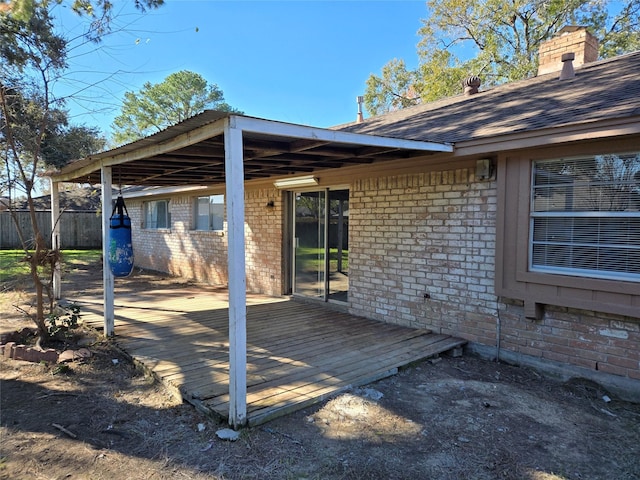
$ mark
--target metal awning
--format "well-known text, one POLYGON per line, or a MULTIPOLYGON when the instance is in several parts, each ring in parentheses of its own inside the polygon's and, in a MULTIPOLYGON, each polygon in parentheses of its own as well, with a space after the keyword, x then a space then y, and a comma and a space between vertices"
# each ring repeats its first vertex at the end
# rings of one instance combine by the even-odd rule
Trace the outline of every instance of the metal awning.
MULTIPOLYGON (((151 136, 121 147, 73 162, 58 172, 51 174, 52 224, 57 226, 57 186, 59 182, 86 182, 102 184, 104 315, 105 335, 114 335, 114 278, 109 266, 109 209, 103 205, 112 205, 112 179, 121 185, 166 186, 207 185, 223 184, 225 189, 227 232, 229 307, 229 420, 234 427, 246 423, 247 408, 246 335, 246 291, 244 209, 245 181, 271 177, 275 179, 303 173, 309 174, 318 170, 422 156, 439 152, 453 152, 452 145, 384 137, 297 125, 214 111, 205 112, 151 136)), ((59 299, 60 272, 58 268, 54 276, 54 289, 59 299)), ((59 232, 54 228, 52 244, 59 245, 59 232)))
POLYGON ((224 184, 225 180, 224 122, 241 123, 244 177, 245 181, 258 179, 311 173, 319 170, 402 159, 442 152, 453 152, 453 147, 447 144, 359 134, 286 123, 229 113, 209 110, 153 135, 123 146, 78 160, 51 174, 53 181, 60 182, 70 181, 95 184, 100 183, 100 167, 113 166, 114 180, 123 185, 167 186, 224 184))

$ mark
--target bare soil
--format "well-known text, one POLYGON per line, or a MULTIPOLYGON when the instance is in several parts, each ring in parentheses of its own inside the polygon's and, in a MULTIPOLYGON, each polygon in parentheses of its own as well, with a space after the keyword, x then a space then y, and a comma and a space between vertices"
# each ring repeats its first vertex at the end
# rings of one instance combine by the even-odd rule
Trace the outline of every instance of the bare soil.
MULTIPOLYGON (((484 360, 471 356, 434 358, 415 364, 384 380, 349 391, 320 404, 257 427, 242 430, 238 441, 220 440, 215 433, 227 425, 203 415, 169 394, 160 384, 133 365, 124 354, 94 331, 84 331, 83 336, 93 354, 91 358, 70 363, 66 373, 56 366, 0 359, 0 479, 412 479, 525 479, 536 480, 579 479, 640 479, 640 405, 625 403, 590 381, 576 379, 563 384, 546 378, 532 370, 484 360)), ((96 265, 76 273, 65 286, 66 291, 100 291, 100 268, 96 265)), ((4 292, 1 330, 15 329, 25 322, 9 306, 26 297, 4 292)), ((183 281, 148 272, 139 272, 127 282, 127 289, 143 288, 148 282, 181 285, 183 281)))

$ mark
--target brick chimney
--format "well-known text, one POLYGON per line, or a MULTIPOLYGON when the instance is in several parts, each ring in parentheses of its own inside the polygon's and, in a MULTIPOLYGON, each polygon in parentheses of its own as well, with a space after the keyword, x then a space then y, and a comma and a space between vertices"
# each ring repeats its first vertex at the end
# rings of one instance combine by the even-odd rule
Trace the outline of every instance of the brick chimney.
POLYGON ((573 66, 578 66, 597 60, 599 47, 597 38, 588 32, 584 26, 565 26, 551 39, 541 44, 539 50, 539 65, 537 75, 542 75, 550 73, 559 72, 563 69, 563 63, 562 58, 565 53, 574 53, 573 66))

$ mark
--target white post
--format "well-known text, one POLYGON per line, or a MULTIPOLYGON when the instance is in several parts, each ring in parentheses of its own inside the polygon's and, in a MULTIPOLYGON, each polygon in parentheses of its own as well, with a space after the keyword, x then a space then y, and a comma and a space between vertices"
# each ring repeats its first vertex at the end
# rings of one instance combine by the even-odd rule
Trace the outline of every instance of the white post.
POLYGON ((114 335, 114 277, 110 269, 108 258, 109 247, 108 243, 109 239, 110 219, 112 208, 112 167, 101 166, 101 173, 102 213, 102 244, 103 266, 103 292, 104 314, 104 336, 109 337, 114 335))
POLYGON ((230 397, 229 410, 229 423, 235 428, 246 424, 246 341, 246 284, 245 261, 244 220, 244 184, 242 131, 235 126, 234 116, 228 120, 224 133, 227 219, 228 227, 228 266, 229 288, 229 393, 230 397))
MULTIPOLYGON (((60 251, 60 216, 59 193, 59 183, 53 181, 50 176, 51 215, 52 228, 51 237, 51 242, 52 250, 56 251, 60 251)), ((53 281, 53 296, 56 300, 61 298, 61 263, 59 258, 54 266, 52 279, 53 281)))

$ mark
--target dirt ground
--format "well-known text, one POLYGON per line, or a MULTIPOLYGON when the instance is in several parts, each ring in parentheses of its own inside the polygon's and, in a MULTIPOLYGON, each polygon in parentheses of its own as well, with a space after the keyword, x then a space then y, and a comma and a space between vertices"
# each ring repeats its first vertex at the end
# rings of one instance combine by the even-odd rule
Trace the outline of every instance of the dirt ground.
MULTIPOLYGON (((640 479, 640 405, 622 402, 592 382, 576 379, 563 384, 543 377, 531 370, 483 360, 470 356, 433 358, 406 368, 394 376, 345 393, 322 403, 258 427, 242 430, 238 441, 219 440, 215 432, 227 426, 172 397, 163 387, 135 367, 110 342, 102 340, 98 332, 86 331, 84 336, 94 356, 81 362, 72 362, 65 373, 55 366, 0 359, 0 479, 381 479, 520 479, 541 480, 574 479, 640 479)), ((99 267, 80 272, 64 289, 99 290, 99 267)), ((22 322, 10 309, 5 297, 0 327, 6 332, 22 322)), ((130 280, 129 289, 150 281, 166 283, 175 281, 145 271, 130 280)))

